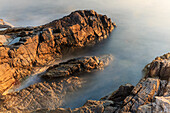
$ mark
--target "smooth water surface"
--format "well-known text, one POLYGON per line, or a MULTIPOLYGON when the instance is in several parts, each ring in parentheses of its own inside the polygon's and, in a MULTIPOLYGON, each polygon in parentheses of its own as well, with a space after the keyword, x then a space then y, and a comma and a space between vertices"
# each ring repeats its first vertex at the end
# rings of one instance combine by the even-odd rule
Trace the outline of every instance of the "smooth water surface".
POLYGON ((78 52, 72 55, 75 57, 77 56, 90 55, 96 55, 111 54, 115 57, 113 62, 103 71, 83 75, 82 77, 86 82, 85 86, 81 89, 65 98, 66 104, 60 107, 72 107, 70 108, 78 107, 84 104, 86 100, 91 99, 99 99, 109 93, 113 91, 123 84, 130 83, 134 85, 141 79, 142 75, 141 71, 145 65, 153 60, 157 56, 162 55, 170 50, 170 26, 170 6, 169 8, 170 1, 168 0, 160 1, 162 0, 67 0, 69 1, 63 0, 0 0, 0 17, 15 26, 34 26, 44 24, 53 20, 58 19, 64 16, 69 14, 73 11, 80 9, 93 9, 99 13, 105 14, 117 23, 118 27, 112 32, 108 39, 90 49, 86 49, 82 52, 78 52))

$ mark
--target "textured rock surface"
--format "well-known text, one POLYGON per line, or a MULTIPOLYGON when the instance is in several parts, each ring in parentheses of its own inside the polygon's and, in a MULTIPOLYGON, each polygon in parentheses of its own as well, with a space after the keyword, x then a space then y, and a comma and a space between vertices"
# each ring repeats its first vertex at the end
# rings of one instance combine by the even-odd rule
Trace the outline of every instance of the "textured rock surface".
POLYGON ((76 77, 68 77, 70 78, 65 78, 61 80, 53 82, 47 82, 39 83, 32 85, 27 88, 21 90, 14 93, 11 93, 7 95, 3 96, 2 101, 3 99, 3 104, 1 105, 0 112, 5 112, 9 111, 14 112, 19 112, 23 111, 23 112, 36 110, 41 109, 51 109, 49 110, 55 109, 61 105, 63 104, 63 99, 65 96, 66 95, 72 92, 78 90, 76 89, 81 88, 83 82, 80 78, 76 77))
POLYGON ((111 22, 111 19, 104 15, 97 14, 94 10, 84 10, 82 11, 76 11, 67 16, 63 17, 62 19, 56 20, 52 22, 45 25, 36 27, 16 28, 10 28, 4 31, 0 31, 0 35, 8 35, 16 38, 20 37, 19 42, 6 46, 1 44, 0 49, 0 93, 2 93, 6 90, 10 88, 19 80, 26 76, 30 75, 34 67, 39 66, 43 66, 51 61, 55 60, 60 59, 62 55, 77 48, 81 48, 85 46, 93 45, 98 42, 106 38, 116 25, 111 22))
POLYGON ((146 66, 144 70, 146 74, 146 77, 159 77, 161 79, 168 80, 170 76, 170 53, 166 53, 168 54, 165 54, 162 56, 155 58, 155 60, 154 60, 149 64, 146 66))
POLYGON ((48 78, 59 77, 64 76, 68 76, 80 74, 82 72, 89 72, 93 71, 97 69, 103 69, 105 65, 106 66, 113 60, 113 56, 111 55, 106 55, 99 57, 93 56, 89 56, 77 58, 66 61, 68 62, 61 63, 57 65, 55 65, 51 67, 48 69, 47 70, 45 74, 41 75, 41 77, 48 78))
POLYGON ((155 97, 156 99, 155 103, 153 109, 154 107, 153 112, 157 113, 155 112, 169 113, 170 113, 170 97, 169 96, 167 97, 155 97))
MULTIPOLYGON (((61 63, 52 67, 48 68, 48 69, 45 73, 41 75, 41 77, 50 78, 54 78, 50 80, 48 78, 47 81, 42 83, 37 83, 28 87, 28 88, 23 89, 14 93, 10 93, 2 97, 3 103, 2 108, 0 108, 1 111, 17 111, 15 112, 22 111, 31 111, 41 109, 48 109, 52 110, 55 109, 63 104, 63 100, 64 96, 70 92, 76 91, 76 89, 81 88, 81 87, 84 82, 84 81, 77 77, 72 76, 68 78, 61 78, 61 76, 78 75, 82 72, 91 72, 91 71, 104 68, 104 66, 107 66, 112 59, 112 55, 104 55, 100 57, 92 56, 91 58, 90 56, 86 57, 75 58, 63 63, 61 63), (59 77, 55 80, 54 77, 59 77)), ((103 109, 99 106, 96 106, 92 108, 91 109, 92 105, 88 108, 87 106, 82 108, 80 109, 84 109, 87 107, 87 111, 91 111, 96 110, 94 111, 99 111, 103 109)))
POLYGON ((152 78, 148 78, 145 80, 141 80, 134 88, 131 93, 131 95, 127 96, 125 100, 124 99, 123 108, 120 110, 126 112, 130 111, 132 112, 136 112, 139 106, 145 104, 150 103, 156 94, 157 95, 158 95, 160 87, 163 86, 163 85, 159 79, 152 78))

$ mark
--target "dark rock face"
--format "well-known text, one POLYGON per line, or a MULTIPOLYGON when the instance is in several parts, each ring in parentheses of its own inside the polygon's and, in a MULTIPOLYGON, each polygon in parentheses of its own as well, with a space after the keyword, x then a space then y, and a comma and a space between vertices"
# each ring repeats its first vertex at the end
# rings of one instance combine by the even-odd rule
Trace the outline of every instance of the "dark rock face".
POLYGON ((47 78, 51 78, 65 76, 69 76, 79 74, 83 72, 89 72, 93 71, 97 69, 102 69, 106 66, 113 60, 113 56, 109 55, 105 55, 100 57, 92 56, 94 57, 89 56, 83 57, 72 59, 66 62, 62 63, 58 64, 60 65, 55 65, 51 67, 48 69, 47 70, 45 74, 41 75, 41 77, 47 78))
POLYGON ((49 63, 54 60, 61 59, 62 55, 74 50, 74 49, 92 45, 106 38, 116 25, 112 23, 110 18, 108 18, 104 15, 97 14, 94 10, 84 10, 82 11, 76 11, 67 16, 62 18, 63 19, 56 20, 48 24, 36 27, 16 28, 10 28, 4 31, 0 31, 0 34, 10 36, 14 38, 20 37, 19 42, 15 42, 14 44, 8 45, 0 45, 0 92, 1 94, 6 90, 10 88, 19 80, 26 76, 30 75, 34 67, 38 66, 42 66, 49 63))
MULTIPOLYGON (((72 59, 66 62, 55 65, 49 68, 48 69, 45 73, 40 76, 42 77, 49 78, 53 78, 52 81, 48 79, 47 82, 39 83, 37 83, 19 91, 5 95, 2 99, 3 101, 3 106, 0 110, 1 111, 14 111, 18 112, 25 111, 29 111, 29 112, 40 109, 47 109, 52 110, 57 108, 63 104, 63 99, 67 93, 72 92, 78 90, 76 89, 81 88, 81 86, 85 82, 78 77, 72 76, 69 75, 78 75, 82 73, 80 72, 89 72, 97 70, 102 69, 109 64, 109 63, 112 59, 112 55, 104 55, 100 57, 92 56, 83 57, 72 59), (69 76, 71 77, 65 78, 61 78, 61 76, 64 77, 69 76), (53 79, 57 77, 59 78, 55 79, 53 79)), ((94 109, 92 110, 92 108, 91 107, 87 109, 87 111, 91 109, 92 112, 94 110, 99 111, 103 109, 99 105, 98 107, 100 108, 93 107, 94 109)), ((86 108, 84 107, 85 108, 80 108, 82 109, 86 108)))

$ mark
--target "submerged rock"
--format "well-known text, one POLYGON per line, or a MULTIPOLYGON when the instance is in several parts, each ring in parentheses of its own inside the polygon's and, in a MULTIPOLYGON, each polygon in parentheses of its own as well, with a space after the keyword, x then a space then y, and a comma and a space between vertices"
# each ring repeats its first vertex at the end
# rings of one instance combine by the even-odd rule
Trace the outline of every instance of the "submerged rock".
POLYGON ((15 28, 10 28, 4 31, 0 31, 0 35, 4 35, 11 36, 15 38, 20 37, 19 41, 15 42, 10 45, 4 46, 1 43, 0 50, 0 83, 1 81, 0 88, 1 95, 4 91, 9 89, 14 86, 15 83, 21 79, 31 74, 32 70, 37 66, 43 66, 55 60, 60 59, 63 55, 73 51, 75 49, 93 45, 102 40, 105 39, 114 28, 115 24, 112 23, 111 19, 104 15, 97 14, 94 10, 80 10, 71 13, 71 14, 62 18, 58 20, 55 20, 47 24, 40 26, 35 27, 15 28))
POLYGON ((75 75, 79 74, 83 72, 90 72, 98 69, 102 69, 106 66, 113 60, 113 56, 111 55, 106 55, 99 57, 93 56, 89 56, 77 58, 69 60, 66 62, 61 63, 57 65, 55 65, 53 66, 48 69, 47 70, 45 74, 41 75, 41 77, 46 78, 51 78, 64 76, 68 76, 75 75))

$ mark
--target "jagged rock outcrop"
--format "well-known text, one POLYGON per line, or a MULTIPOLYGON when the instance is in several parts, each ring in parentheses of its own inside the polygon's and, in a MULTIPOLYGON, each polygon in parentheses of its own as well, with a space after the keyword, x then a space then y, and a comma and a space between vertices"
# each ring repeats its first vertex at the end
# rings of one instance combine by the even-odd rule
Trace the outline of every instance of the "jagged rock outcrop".
POLYGON ((104 15, 97 14, 94 10, 81 10, 73 12, 69 15, 62 18, 41 26, 36 27, 16 28, 10 28, 4 31, 0 31, 0 35, 4 35, 12 37, 17 40, 8 45, 0 45, 0 92, 1 94, 6 90, 10 89, 15 83, 26 76, 30 75, 34 67, 39 66, 43 66, 54 60, 61 59, 62 55, 74 50, 74 49, 92 45, 106 38, 116 25, 112 23, 111 19, 104 15))
POLYGON ((111 55, 106 55, 102 56, 99 57, 93 56, 94 57, 90 56, 82 57, 69 60, 66 62, 61 63, 57 65, 51 66, 53 67, 48 68, 45 74, 41 75, 41 77, 48 78, 54 78, 64 76, 68 76, 75 75, 79 74, 83 72, 89 72, 93 71, 97 69, 102 69, 106 66, 113 60, 113 56, 111 55))
MULTIPOLYGON (((47 81, 41 83, 37 83, 19 91, 2 96, 1 100, 3 100, 3 104, 1 109, 0 107, 0 111, 14 111, 18 112, 25 111, 29 111, 29 112, 40 109, 47 109, 51 110, 55 109, 63 104, 63 100, 64 96, 70 92, 76 91, 77 89, 82 87, 81 86, 85 82, 78 77, 72 76, 68 78, 62 78, 60 77, 65 77, 71 75, 79 75, 83 72, 89 72, 97 70, 102 69, 110 63, 112 59, 112 55, 104 55, 100 57, 92 56, 91 56, 76 58, 69 60, 66 62, 55 65, 51 67, 44 73, 39 76, 47 78, 53 78, 51 82, 51 80, 47 79, 47 81), (53 79, 56 78, 58 79, 53 79)), ((101 109, 94 107, 96 111, 101 109)), ((92 108, 88 108, 89 110, 93 111, 93 109, 92 108)), ((80 109, 85 109, 85 107, 84 107, 80 109)))
POLYGON ((168 54, 165 54, 162 56, 155 58, 155 60, 154 60, 145 67, 144 71, 146 75, 146 77, 157 77, 161 79, 168 80, 170 76, 170 60, 169 62, 170 58, 170 53, 166 53, 168 54))

